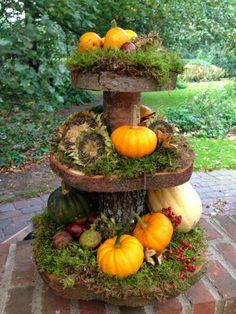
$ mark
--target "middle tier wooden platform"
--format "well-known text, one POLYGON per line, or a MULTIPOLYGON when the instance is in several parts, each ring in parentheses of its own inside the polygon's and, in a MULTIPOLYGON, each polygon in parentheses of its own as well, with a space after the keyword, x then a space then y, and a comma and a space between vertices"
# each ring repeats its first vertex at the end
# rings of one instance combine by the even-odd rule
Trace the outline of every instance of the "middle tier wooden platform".
POLYGON ((57 160, 53 154, 51 154, 50 159, 50 166, 53 171, 68 184, 73 187, 82 190, 90 192, 120 192, 140 190, 144 190, 162 188, 166 188, 175 186, 180 185, 186 182, 190 179, 192 172, 192 167, 193 163, 192 160, 187 160, 185 164, 180 168, 176 171, 170 172, 159 172, 152 174, 145 174, 141 176, 137 177, 129 178, 120 178, 116 176, 104 176, 102 175, 88 176, 81 172, 68 167, 57 160))

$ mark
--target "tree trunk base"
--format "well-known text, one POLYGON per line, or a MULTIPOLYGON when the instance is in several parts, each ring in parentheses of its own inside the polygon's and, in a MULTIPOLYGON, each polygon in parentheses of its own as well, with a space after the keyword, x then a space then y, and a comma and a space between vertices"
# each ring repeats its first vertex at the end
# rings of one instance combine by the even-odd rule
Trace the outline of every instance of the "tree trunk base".
POLYGON ((140 215, 144 214, 145 210, 145 202, 146 190, 139 190, 137 191, 122 192, 110 193, 98 193, 98 203, 99 213, 104 215, 109 218, 113 218, 116 223, 126 224, 131 222, 134 218, 134 212, 140 215))
MULTIPOLYGON (((104 91, 104 116, 105 122, 108 128, 109 132, 111 132, 118 127, 124 125, 131 125, 132 121, 132 116, 135 105, 139 108, 140 104, 140 92, 114 92, 104 91)), ((139 110, 137 110, 137 118, 138 124, 140 121, 140 114, 138 114, 139 110)))

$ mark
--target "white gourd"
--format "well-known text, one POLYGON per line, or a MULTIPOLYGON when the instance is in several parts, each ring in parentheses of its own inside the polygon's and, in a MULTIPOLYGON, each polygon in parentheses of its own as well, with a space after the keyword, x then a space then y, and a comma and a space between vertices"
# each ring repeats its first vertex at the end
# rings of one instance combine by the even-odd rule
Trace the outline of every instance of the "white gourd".
POLYGON ((161 211, 162 208, 166 208, 171 207, 172 211, 178 216, 181 215, 182 219, 181 223, 178 227, 177 230, 181 232, 187 232, 191 230, 198 222, 200 218, 202 211, 202 205, 200 197, 189 182, 180 185, 175 187, 168 188, 164 188, 153 190, 148 190, 147 195, 147 204, 150 211, 157 212, 161 211))

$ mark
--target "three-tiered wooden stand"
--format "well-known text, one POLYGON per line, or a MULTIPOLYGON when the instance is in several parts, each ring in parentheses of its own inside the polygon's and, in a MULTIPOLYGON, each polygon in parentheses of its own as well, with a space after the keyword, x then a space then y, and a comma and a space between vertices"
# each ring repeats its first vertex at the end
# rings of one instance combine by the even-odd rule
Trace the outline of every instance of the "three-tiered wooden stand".
MULTIPOLYGON (((139 214, 143 212, 145 201, 145 194, 147 189, 166 188, 176 186, 187 182, 190 178, 192 173, 193 155, 175 171, 171 172, 160 172, 133 178, 119 178, 114 175, 110 176, 97 175, 95 176, 88 176, 81 172, 74 170, 59 162, 52 154, 50 160, 50 165, 53 171, 72 187, 89 192, 98 192, 99 204, 99 211, 108 217, 113 217, 117 223, 125 224, 133 219, 133 209, 139 214)), ((103 91, 104 106, 103 117, 110 133, 117 127, 126 124, 131 124, 131 119, 134 106, 140 106, 140 95, 142 91, 150 91, 171 90, 176 86, 177 73, 170 72, 169 84, 165 85, 161 85, 153 79, 142 77, 132 77, 106 72, 96 74, 92 73, 80 74, 76 69, 71 71, 72 75, 72 86, 81 89, 103 91)), ((62 289, 60 283, 56 281, 55 277, 51 276, 46 273, 41 273, 42 277, 57 294, 67 298, 88 300, 93 299, 102 300, 106 302, 120 305, 137 306, 153 303, 159 298, 153 294, 148 298, 138 295, 127 298, 107 298, 102 289, 99 291, 93 291, 84 284, 80 285, 79 283, 73 288, 62 289)), ((191 281, 194 282, 198 279, 204 265, 200 265, 192 275, 191 281)), ((170 293, 166 298, 176 295, 176 291, 171 291, 172 287, 170 287, 170 293)), ((157 295, 160 294, 161 287, 157 287, 156 291, 157 295)), ((137 117, 139 121, 141 117, 137 117)))
MULTIPOLYGON (((190 179, 192 172, 192 158, 188 159, 181 168, 174 172, 164 172, 149 174, 133 178, 119 178, 115 176, 86 176, 81 172, 71 169, 57 161, 51 154, 50 163, 52 170, 56 173, 67 183, 71 186, 78 189, 90 192, 99 192, 99 203, 102 212, 109 217, 113 217, 117 222, 124 223, 130 221, 133 217, 132 210, 138 208, 138 214, 142 211, 140 207, 144 205, 145 191, 149 189, 173 187, 185 183, 190 179)), ((72 86, 76 88, 95 90, 104 90, 104 108, 103 115, 109 132, 122 125, 130 125, 134 106, 140 106, 140 97, 141 91, 167 90, 174 89, 176 82, 177 74, 172 72, 170 76, 170 80, 168 85, 159 85, 156 81, 147 78, 122 76, 113 73, 105 72, 97 74, 79 74, 75 69, 72 73, 72 86)), ((139 122, 141 117, 137 117, 139 122)))

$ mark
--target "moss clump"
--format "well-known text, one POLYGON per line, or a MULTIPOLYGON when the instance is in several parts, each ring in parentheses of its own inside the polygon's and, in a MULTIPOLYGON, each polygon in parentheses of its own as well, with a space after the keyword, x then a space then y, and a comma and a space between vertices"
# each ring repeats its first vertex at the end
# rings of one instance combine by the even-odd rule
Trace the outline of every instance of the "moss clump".
POLYGON ((168 83, 170 72, 183 73, 183 62, 175 53, 162 49, 157 51, 155 47, 149 47, 144 50, 142 49, 137 49, 137 51, 132 53, 127 53, 117 49, 101 49, 89 50, 83 53, 76 52, 69 57, 66 62, 66 66, 70 69, 76 69, 81 73, 91 72, 94 73, 98 73, 102 71, 109 71, 121 74, 142 77, 151 77, 157 80, 159 83, 164 84, 168 83))
POLYGON ((57 159, 62 163, 73 169, 80 171, 89 176, 98 175, 114 175, 121 178, 125 178, 137 177, 145 173, 145 174, 164 171, 175 171, 177 167, 176 164, 176 152, 161 148, 155 152, 151 155, 141 158, 133 158, 121 157, 115 152, 105 157, 100 159, 94 163, 86 166, 87 167, 82 167, 73 163, 73 160, 65 153, 61 152, 56 154, 57 159))
MULTIPOLYGON (((34 253, 34 257, 39 271, 45 271, 56 276, 57 280, 63 284, 64 288, 72 287, 78 282, 86 285, 94 291, 100 291, 109 297, 125 297, 139 295, 150 297, 150 293, 157 293, 157 297, 163 295, 164 299, 172 293, 176 294, 187 289, 191 284, 191 278, 187 277, 182 280, 178 279, 182 266, 173 259, 166 259, 159 265, 152 266, 144 262, 140 270, 135 274, 123 279, 115 277, 111 277, 101 272, 96 263, 96 253, 90 250, 82 249, 78 241, 75 241, 67 247, 56 250, 52 248, 52 238, 55 233, 62 228, 56 226, 46 212, 33 219, 36 224, 36 237, 34 253)), ((196 257, 195 265, 202 263, 202 258, 199 254, 203 249, 205 245, 203 232, 199 227, 195 227, 191 232, 185 234, 174 232, 173 239, 169 247, 170 248, 181 246, 180 241, 184 239, 187 243, 192 244, 192 249, 187 251, 185 256, 189 258, 196 257)))
POLYGON ((175 136, 172 141, 173 143, 178 145, 177 150, 173 150, 164 148, 157 148, 155 152, 148 156, 140 158, 131 158, 119 156, 115 151, 91 164, 84 167, 75 164, 68 154, 65 152, 59 152, 54 148, 54 153, 58 161, 66 165, 70 168, 80 171, 90 176, 97 175, 114 175, 120 178, 125 178, 138 177, 144 174, 148 174, 169 171, 167 172, 175 171, 180 168, 187 165, 189 161, 193 159, 193 152, 190 148, 186 140, 182 137, 175 136))

